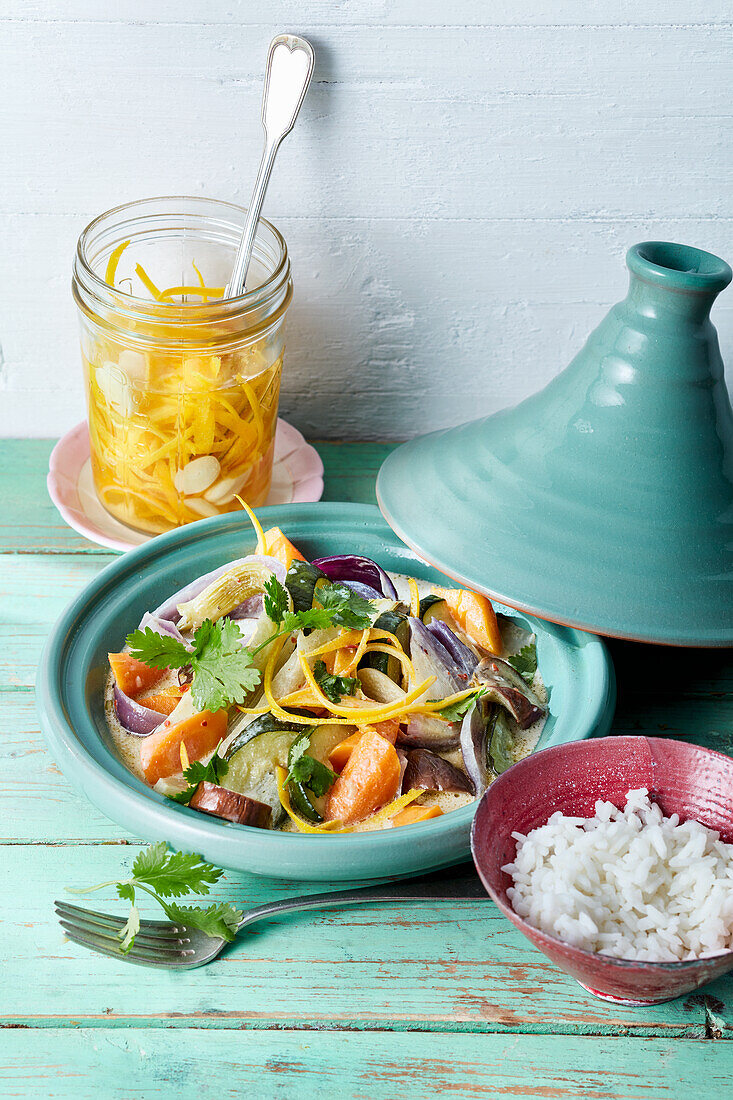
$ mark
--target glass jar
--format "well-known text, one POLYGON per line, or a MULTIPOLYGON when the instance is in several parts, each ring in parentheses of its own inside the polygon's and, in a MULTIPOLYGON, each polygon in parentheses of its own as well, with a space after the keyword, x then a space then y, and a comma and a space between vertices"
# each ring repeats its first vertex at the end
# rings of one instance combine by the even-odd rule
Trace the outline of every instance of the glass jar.
POLYGON ((101 503, 111 515, 138 530, 153 534, 240 507, 237 494, 253 507, 265 503, 270 487, 283 353, 283 321, 293 293, 286 243, 276 227, 260 219, 244 295, 220 301, 232 268, 247 210, 233 204, 195 197, 147 199, 120 206, 98 217, 84 230, 78 242, 72 285, 80 316, 93 478, 101 503))

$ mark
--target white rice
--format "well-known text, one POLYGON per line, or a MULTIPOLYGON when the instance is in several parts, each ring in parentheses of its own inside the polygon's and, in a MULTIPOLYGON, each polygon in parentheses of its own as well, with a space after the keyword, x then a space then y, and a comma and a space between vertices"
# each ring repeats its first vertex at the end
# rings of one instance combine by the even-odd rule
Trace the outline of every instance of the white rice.
POLYGON ((714 955, 733 948, 733 844, 722 843, 718 833, 691 819, 680 825, 678 814, 665 818, 657 805, 650 802, 647 789, 629 790, 623 812, 607 801, 596 801, 595 817, 586 819, 554 813, 545 825, 524 834, 512 833, 518 845, 514 862, 503 867, 515 884, 506 891, 516 913, 534 927, 582 949, 625 959, 664 962, 714 955))

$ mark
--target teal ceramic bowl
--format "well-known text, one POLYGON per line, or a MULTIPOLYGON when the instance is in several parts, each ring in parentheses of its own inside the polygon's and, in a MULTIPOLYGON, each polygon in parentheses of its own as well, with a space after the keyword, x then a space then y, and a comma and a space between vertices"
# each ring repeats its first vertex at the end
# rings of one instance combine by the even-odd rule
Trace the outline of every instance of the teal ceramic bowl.
MULTIPOLYGON (((103 697, 107 651, 120 649, 128 632, 136 627, 143 612, 196 576, 254 549, 254 536, 246 517, 239 513, 205 520, 165 534, 125 554, 103 570, 65 610, 47 642, 39 668, 37 694, 41 723, 52 755, 64 773, 94 805, 133 834, 151 841, 163 839, 176 848, 199 852, 210 862, 232 869, 297 880, 355 880, 414 874, 466 860, 470 854, 470 830, 476 803, 429 822, 387 831, 338 836, 315 836, 259 830, 208 817, 167 800, 133 776, 113 752, 105 727, 103 697)), ((549 691, 549 714, 539 747, 546 747, 608 732, 616 698, 612 666, 602 641, 590 634, 541 622, 515 611, 501 609, 537 634, 539 666, 549 691)), ((440 582, 446 579, 411 553, 372 506, 332 503, 316 503, 265 508, 258 513, 264 526, 279 525, 308 558, 352 550, 376 559, 386 569, 440 582)))

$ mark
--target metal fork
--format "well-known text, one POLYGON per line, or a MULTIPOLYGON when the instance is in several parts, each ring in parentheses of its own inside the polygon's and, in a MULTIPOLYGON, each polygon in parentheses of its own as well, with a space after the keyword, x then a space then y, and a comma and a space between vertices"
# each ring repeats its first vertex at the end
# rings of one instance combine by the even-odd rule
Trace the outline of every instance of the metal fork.
MULTIPOLYGON (((221 938, 209 936, 195 929, 165 921, 143 920, 131 951, 125 954, 121 950, 118 935, 125 922, 124 918, 57 901, 56 912, 66 935, 69 940, 102 954, 139 965, 168 969, 190 969, 204 965, 217 957, 228 943, 221 938)), ((236 932, 262 919, 286 913, 380 902, 449 901, 468 899, 486 899, 487 895, 471 863, 455 868, 424 876, 362 888, 290 898, 272 902, 245 911, 236 932)))

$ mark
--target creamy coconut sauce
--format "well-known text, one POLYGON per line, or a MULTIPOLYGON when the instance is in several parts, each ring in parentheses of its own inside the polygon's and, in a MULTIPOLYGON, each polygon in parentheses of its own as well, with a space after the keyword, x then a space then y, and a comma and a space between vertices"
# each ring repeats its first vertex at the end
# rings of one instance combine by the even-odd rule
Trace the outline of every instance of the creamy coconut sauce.
MULTIPOLYGON (((126 767, 144 782, 144 778, 140 764, 140 747, 144 738, 129 734, 120 724, 114 708, 114 681, 110 670, 105 687, 105 714, 112 745, 126 767)), ((445 814, 474 802, 475 798, 467 793, 426 791, 418 799, 418 805, 438 806, 445 814)), ((546 719, 542 718, 525 731, 515 730, 511 754, 516 762, 529 755, 537 745, 546 719)), ((503 656, 509 656, 517 652, 527 643, 528 633, 506 616, 499 619, 505 648, 503 656)), ((409 580, 408 575, 389 573, 401 601, 409 605, 410 599, 409 580)), ((351 827, 352 832, 380 831, 392 827, 389 821, 370 822, 368 819, 351 827)), ((547 692, 538 670, 531 685, 532 689, 543 703, 547 703, 547 692)), ((174 671, 157 683, 148 694, 153 695, 178 682, 174 671)), ((439 754, 463 771, 462 751, 458 748, 439 754)), ((428 582, 417 579, 418 590, 421 597, 435 593, 435 586, 428 582)), ((279 831, 298 831, 293 823, 288 819, 279 831)), ((344 738, 348 735, 349 727, 344 727, 344 738)), ((136 700, 144 705, 145 697, 136 700)))

